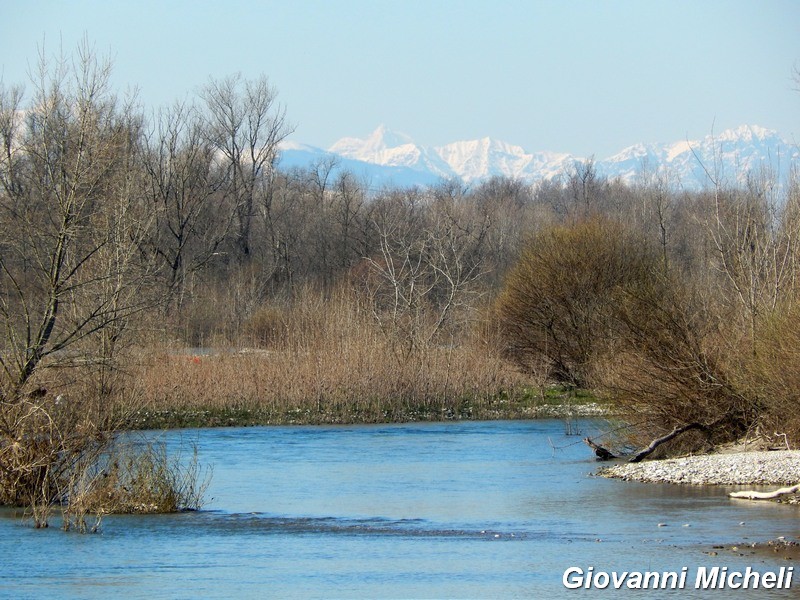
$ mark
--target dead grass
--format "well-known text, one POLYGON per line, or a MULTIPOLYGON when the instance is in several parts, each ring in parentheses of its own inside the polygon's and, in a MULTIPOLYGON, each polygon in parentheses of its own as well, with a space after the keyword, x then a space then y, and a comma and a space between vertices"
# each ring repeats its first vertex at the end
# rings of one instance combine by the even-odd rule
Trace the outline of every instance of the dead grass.
POLYGON ((261 421, 282 423, 289 422, 319 423, 374 422, 436 418, 470 417, 484 411, 500 396, 523 385, 523 379, 497 357, 487 357, 470 348, 437 348, 406 364, 397 364, 389 350, 378 345, 371 347, 354 347, 344 343, 323 350, 295 351, 274 351, 256 350, 220 353, 202 356, 163 353, 142 370, 143 389, 150 400, 141 416, 172 412, 189 414, 251 411, 261 415, 261 421))
POLYGON ((75 529, 82 532, 97 529, 103 516, 107 514, 139 514, 170 513, 199 509, 202 505, 204 495, 210 480, 210 473, 200 466, 196 447, 193 447, 191 459, 184 460, 180 452, 169 455, 165 444, 149 442, 138 443, 128 440, 122 443, 117 442, 103 458, 78 470, 70 481, 66 501, 63 507, 63 529, 75 529), (90 514, 97 521, 90 528, 86 520, 90 514))
POLYGON ((174 512, 200 506, 205 485, 195 456, 185 461, 180 455, 168 456, 164 445, 142 443, 119 444, 117 433, 128 425, 145 400, 135 378, 129 376, 142 358, 135 353, 127 352, 122 362, 128 367, 99 377, 98 366, 90 361, 77 365, 61 363, 45 364, 31 383, 31 390, 14 402, 2 402, 0 413, 0 504, 24 506, 35 527, 48 527, 52 514, 62 512, 64 528, 81 531, 96 530, 104 514, 138 512, 174 512), (115 398, 114 405, 99 389, 100 384, 115 398), (90 514, 97 520, 93 527, 86 524, 90 514))
POLYGON ((477 336, 466 334, 463 344, 426 346, 410 357, 396 351, 394 339, 380 330, 372 314, 345 292, 328 299, 311 293, 289 308, 264 307, 246 327, 246 334, 233 345, 239 348, 192 355, 179 350, 162 349, 154 352, 135 374, 148 405, 138 413, 136 426, 183 423, 189 425, 215 425, 253 423, 333 423, 376 422, 456 418, 477 418, 497 409, 498 402, 526 386, 528 381, 477 336))

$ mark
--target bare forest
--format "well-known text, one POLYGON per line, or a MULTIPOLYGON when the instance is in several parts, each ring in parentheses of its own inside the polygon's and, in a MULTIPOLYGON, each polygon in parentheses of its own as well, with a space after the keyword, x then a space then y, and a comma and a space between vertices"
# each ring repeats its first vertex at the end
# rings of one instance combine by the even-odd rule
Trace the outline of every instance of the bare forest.
POLYGON ((546 183, 493 179, 471 187, 448 181, 431 188, 377 189, 325 161, 303 170, 278 170, 279 144, 293 129, 267 78, 211 80, 187 100, 154 110, 111 91, 109 66, 85 48, 68 59, 43 59, 28 86, 0 86, 0 502, 32 504, 79 496, 114 431, 144 426, 348 422, 529 416, 551 389, 589 389, 630 427, 620 444, 637 444, 680 427, 692 427, 675 442, 696 450, 749 435, 800 443, 799 269, 800 185, 797 171, 748 173, 746 185, 733 186, 709 164, 706 191, 685 192, 665 175, 644 169, 634 185, 599 178, 590 159, 546 183))

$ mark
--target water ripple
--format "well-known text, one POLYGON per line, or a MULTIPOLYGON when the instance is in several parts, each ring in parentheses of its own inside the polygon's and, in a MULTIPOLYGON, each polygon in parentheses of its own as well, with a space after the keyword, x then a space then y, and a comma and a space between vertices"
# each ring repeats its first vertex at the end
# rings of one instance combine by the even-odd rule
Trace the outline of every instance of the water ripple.
POLYGON ((364 518, 312 517, 275 516, 262 513, 228 513, 209 511, 196 512, 194 526, 206 528, 215 533, 235 535, 268 535, 272 534, 366 536, 397 536, 413 538, 456 538, 482 540, 522 541, 533 539, 553 539, 565 537, 587 539, 586 535, 547 531, 523 531, 492 527, 477 529, 444 526, 422 519, 391 519, 379 517, 364 518))

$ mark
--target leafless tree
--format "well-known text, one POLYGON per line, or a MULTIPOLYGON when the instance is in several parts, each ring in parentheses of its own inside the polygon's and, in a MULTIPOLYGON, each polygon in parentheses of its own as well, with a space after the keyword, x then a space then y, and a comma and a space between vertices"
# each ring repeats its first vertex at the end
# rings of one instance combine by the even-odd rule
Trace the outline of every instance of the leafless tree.
POLYGON ((263 192, 263 182, 271 177, 278 154, 280 143, 292 130, 286 121, 284 108, 277 103, 277 92, 264 75, 256 80, 244 80, 239 74, 219 80, 211 80, 203 90, 202 97, 206 106, 207 131, 208 141, 212 144, 216 166, 224 174, 228 199, 232 205, 235 229, 234 250, 239 260, 248 261, 251 254, 252 230, 259 194, 263 192))
POLYGON ((229 234, 236 213, 219 210, 222 182, 212 168, 214 149, 204 134, 204 125, 195 107, 179 103, 168 109, 159 111, 151 129, 146 136, 143 157, 148 206, 156 220, 152 239, 148 240, 148 249, 160 259, 165 267, 166 283, 171 296, 177 299, 178 307, 182 302, 187 278, 207 264, 217 252, 229 234))
MULTIPOLYGON (((6 398, 16 398, 43 360, 112 325, 120 326, 124 319, 145 307, 144 296, 139 293, 146 280, 138 260, 138 245, 150 221, 137 206, 138 183, 135 166, 140 121, 131 107, 121 107, 116 97, 108 92, 109 64, 99 62, 90 50, 81 46, 76 67, 70 71, 63 62, 53 67, 43 58, 36 89, 23 126, 10 131, 4 140, 3 154, 11 159, 3 164, 4 193, 0 207, 3 244, 0 259, 0 314, 4 328, 2 365, 6 398)), ((8 112, 16 108, 3 106, 3 122, 9 122, 8 112)))
POLYGON ((406 361, 438 339, 456 312, 466 304, 476 282, 482 274, 480 248, 485 238, 487 223, 461 219, 451 203, 445 203, 426 208, 420 192, 413 190, 390 200, 386 211, 379 215, 375 222, 379 237, 379 254, 367 258, 374 274, 366 280, 373 313, 385 334, 393 341, 396 355, 400 361, 406 361))
POLYGON ((0 334, 0 502, 50 503, 72 467, 86 452, 96 452, 109 429, 104 415, 91 411, 89 399, 78 399, 81 409, 64 409, 42 385, 50 368, 81 367, 97 378, 97 394, 108 392, 111 359, 132 317, 152 305, 150 264, 141 260, 139 249, 152 222, 137 198, 140 187, 138 157, 141 120, 132 104, 124 105, 109 91, 110 64, 99 60, 87 44, 80 46, 73 62, 63 59, 50 60, 42 53, 33 95, 25 110, 20 112, 20 94, 14 89, 0 91, 1 162, 0 167, 0 334))
POLYGON ((752 350, 756 351, 759 323, 761 318, 773 311, 785 295, 787 284, 793 281, 794 275, 793 257, 798 233, 796 226, 790 219, 782 219, 782 213, 788 216, 792 205, 779 202, 776 176, 769 167, 746 174, 744 186, 730 187, 725 184, 716 158, 710 167, 697 158, 712 184, 713 205, 704 216, 705 224, 714 252, 714 266, 721 275, 721 299, 731 298, 736 304, 752 350))
POLYGON ((596 210, 596 206, 600 199, 601 179, 598 175, 593 156, 583 161, 575 161, 568 171, 568 186, 577 215, 589 216, 596 210))
POLYGON ((658 241, 661 251, 663 266, 665 270, 669 268, 669 245, 670 229, 673 218, 674 204, 673 193, 666 173, 654 171, 645 159, 640 166, 638 178, 635 185, 635 193, 641 200, 641 214, 643 230, 648 235, 653 228, 657 230, 658 241))

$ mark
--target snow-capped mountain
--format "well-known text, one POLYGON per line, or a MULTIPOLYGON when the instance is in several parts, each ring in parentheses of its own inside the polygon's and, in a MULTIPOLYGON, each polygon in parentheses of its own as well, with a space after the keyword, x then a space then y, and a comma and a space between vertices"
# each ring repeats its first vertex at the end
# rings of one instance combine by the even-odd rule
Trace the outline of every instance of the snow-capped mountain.
MULTIPOLYGON (((583 162, 586 158, 563 153, 543 152, 530 153, 518 146, 489 138, 455 142, 439 147, 421 147, 405 134, 394 132, 382 125, 365 138, 342 138, 327 150, 290 143, 283 145, 281 167, 301 167, 335 156, 340 169, 346 169, 369 180, 373 185, 426 186, 445 179, 458 179, 469 185, 495 176, 501 176, 533 182, 563 176, 577 162, 583 162)), ((721 183, 732 184, 742 183, 747 174, 766 170, 783 180, 793 164, 800 164, 800 148, 782 138, 777 132, 759 127, 746 125, 693 141, 687 140, 662 144, 635 144, 608 158, 594 161, 597 173, 610 179, 618 178, 629 183, 636 181, 643 172, 664 174, 672 186, 694 189, 709 185, 709 175, 721 183)))
POLYGON ((639 144, 632 146, 609 158, 598 163, 598 171, 608 177, 618 177, 627 182, 633 182, 645 168, 653 172, 663 173, 672 183, 690 189, 695 189, 712 183, 712 179, 723 184, 733 185, 745 183, 747 177, 763 172, 781 180, 787 177, 792 164, 800 164, 800 149, 782 138, 777 132, 760 127, 743 125, 737 128, 724 131, 718 135, 710 135, 698 141, 682 141, 666 144, 639 144))
POLYGON ((281 150, 279 158, 279 168, 286 170, 314 168, 329 161, 334 161, 331 175, 335 176, 344 171, 350 172, 360 179, 366 181, 373 189, 379 189, 385 186, 411 187, 416 186, 433 186, 442 180, 442 175, 423 169, 417 169, 401 165, 395 166, 349 158, 339 154, 316 147, 288 141, 281 143, 281 150))
POLYGON ((435 149, 427 149, 414 143, 409 136, 389 130, 383 125, 381 125, 365 139, 351 138, 343 138, 329 148, 330 152, 346 158, 374 164, 396 167, 407 167, 418 171, 429 172, 435 176, 447 178, 457 176, 452 170, 447 162, 442 160, 435 149))

